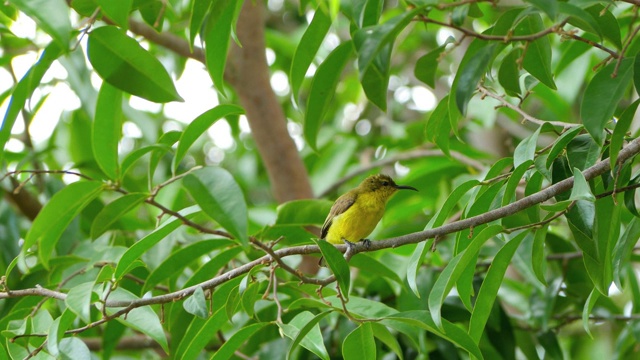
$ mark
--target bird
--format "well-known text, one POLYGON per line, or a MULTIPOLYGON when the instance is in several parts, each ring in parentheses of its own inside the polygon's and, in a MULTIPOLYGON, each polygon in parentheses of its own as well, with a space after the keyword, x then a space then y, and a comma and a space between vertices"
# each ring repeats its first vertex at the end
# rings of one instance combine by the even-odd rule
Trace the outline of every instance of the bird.
POLYGON ((389 175, 377 174, 366 178, 355 188, 340 196, 334 203, 321 229, 321 238, 334 245, 343 244, 351 247, 357 242, 362 241, 367 248, 371 241, 366 238, 374 229, 383 216, 387 202, 398 190, 405 189, 418 191, 415 187, 397 185, 389 175))

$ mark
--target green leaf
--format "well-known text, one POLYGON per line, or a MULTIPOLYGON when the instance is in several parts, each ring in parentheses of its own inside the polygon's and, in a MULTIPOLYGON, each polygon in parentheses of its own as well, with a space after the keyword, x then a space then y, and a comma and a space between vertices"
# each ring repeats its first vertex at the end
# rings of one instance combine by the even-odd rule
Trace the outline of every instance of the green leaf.
POLYGON ((61 339, 59 346, 60 355, 60 359, 64 360, 87 359, 91 358, 91 353, 88 347, 80 338, 74 337, 70 337, 61 339))
POLYGON ((579 7, 569 3, 559 2, 558 7, 561 13, 569 16, 568 21, 571 24, 585 31, 589 32, 602 38, 602 32, 599 24, 590 13, 586 11, 579 7))
POLYGON ((450 141, 449 142, 451 127, 451 123, 449 115, 449 95, 446 95, 439 103, 429 117, 425 130, 426 138, 437 145, 446 155, 450 155, 449 147, 450 141))
POLYGON ((590 314, 599 297, 600 293, 595 287, 591 292, 585 303, 582 314, 582 321, 583 327, 588 336, 593 340, 593 336, 591 333, 589 326, 589 320, 590 314))
POLYGON ((83 322, 90 323, 90 307, 95 283, 92 280, 91 282, 87 282, 77 285, 70 289, 66 298, 65 301, 66 306, 78 316, 83 322))
POLYGON ((494 55, 498 45, 494 43, 484 43, 484 45, 475 51, 472 59, 467 62, 457 70, 455 81, 457 85, 455 88, 455 99, 457 107, 462 115, 465 115, 468 103, 476 89, 479 82, 485 73, 490 62, 494 55))
MULTIPOLYGON (((609 156, 611 169, 612 171, 616 170, 618 154, 622 147, 626 135, 635 116, 638 106, 640 103, 640 99, 634 102, 626 108, 616 123, 613 134, 612 134, 609 147, 609 156)), ((640 67, 637 67, 633 72, 640 72, 640 67)))
POLYGON ((530 166, 533 165, 533 161, 529 160, 526 160, 513 170, 510 176, 505 189, 502 201, 502 206, 505 206, 515 200, 516 195, 516 191, 521 179, 529 169, 530 166))
POLYGON ((242 247, 235 247, 222 251, 197 270, 187 281, 184 285, 184 288, 198 284, 211 278, 212 274, 216 274, 221 269, 226 266, 242 251, 242 247))
POLYGON ((139 159, 146 154, 154 150, 159 151, 166 152, 172 149, 168 145, 162 144, 152 144, 135 150, 131 152, 126 156, 122 162, 121 167, 121 173, 120 175, 122 179, 131 166, 139 159))
POLYGON ((218 120, 227 116, 244 114, 244 110, 240 107, 236 105, 219 105, 201 114, 192 121, 183 132, 180 138, 173 161, 172 167, 174 175, 181 161, 184 157, 189 149, 202 134, 206 131, 218 120))
POLYGON ((160 161, 167 152, 172 150, 171 146, 177 142, 178 142, 180 137, 182 133, 179 131, 169 131, 163 133, 157 141, 157 144, 161 146, 153 150, 153 151, 150 157, 148 169, 148 184, 149 188, 153 187, 153 182, 155 171, 160 163, 160 161))
POLYGON ((582 200, 593 202, 597 199, 595 197, 592 193, 589 185, 586 179, 582 173, 578 168, 573 168, 574 179, 574 183, 569 200, 573 201, 582 200))
POLYGON ((586 11, 591 14, 594 19, 598 23, 604 37, 606 39, 610 41, 615 45, 617 49, 621 49, 622 47, 621 33, 617 18, 606 8, 602 4, 598 4, 586 8, 586 11))
POLYGON ((382 262, 365 253, 361 253, 351 258, 349 264, 352 266, 360 269, 367 273, 367 276, 391 280, 401 285, 404 285, 403 281, 400 278, 396 272, 395 272, 382 262))
MULTIPOLYGON (((52 42, 45 49, 35 65, 33 65, 15 87, 12 93, 12 96, 0 127, 0 160, 2 160, 5 150, 5 145, 11 136, 11 131, 19 114, 23 109, 26 103, 40 83, 44 75, 55 60, 63 54, 63 48, 56 42, 52 42)), ((31 0, 22 0, 29 3, 31 0)))
POLYGON ((188 298, 184 301, 183 306, 186 311, 191 314, 199 317, 205 319, 208 317, 208 308, 207 304, 202 287, 197 287, 193 294, 188 298))
POLYGON ((211 218, 217 222, 239 240, 242 245, 248 246, 247 223, 247 206, 241 189, 231 174, 224 169, 216 167, 208 167, 192 172, 183 179, 183 185, 202 210, 211 218))
MULTIPOLYGON (((122 256, 116 267, 114 274, 115 279, 119 279, 130 270, 135 260, 136 260, 144 253, 172 232, 182 225, 182 220, 171 217, 153 231, 131 246, 122 256)), ((196 213, 199 213, 199 209, 192 207, 179 211, 180 214, 188 218, 196 213)))
POLYGON ((112 26, 104 26, 90 31, 88 43, 88 56, 92 65, 101 78, 118 89, 154 102, 163 103, 173 101, 184 101, 176 91, 173 81, 160 61, 139 45, 137 41, 129 37, 122 31, 112 26))
POLYGON ((254 323, 243 328, 239 330, 228 339, 214 354, 211 358, 211 360, 225 360, 231 358, 235 351, 239 349, 253 334, 264 327, 270 323, 254 323))
POLYGON ((403 353, 397 338, 389 331, 387 327, 378 323, 374 322, 370 322, 373 332, 374 336, 383 343, 390 349, 394 352, 398 359, 403 360, 404 358, 403 353))
POLYGON ((526 2, 534 5, 534 6, 548 15, 550 19, 555 20, 557 15, 559 5, 558 5, 557 1, 553 0, 526 0, 526 2))
MULTIPOLYGON (((166 336, 157 314, 152 310, 150 306, 144 306, 133 309, 127 313, 126 317, 124 316, 118 317, 117 320, 132 329, 140 332, 148 336, 159 344, 164 351, 168 353, 168 344, 166 336)), ((118 287, 111 292, 109 296, 109 300, 118 301, 130 301, 140 299, 130 292, 120 287, 118 287)), ((106 311, 107 315, 111 315, 123 308, 115 308, 107 307, 106 311)))
POLYGON ((336 249, 333 245, 323 240, 313 240, 319 246, 325 261, 335 276, 345 301, 349 299, 350 281, 350 274, 349 267, 341 252, 336 249))
POLYGON ((398 329, 396 322, 401 322, 409 325, 414 328, 420 328, 430 332, 444 339, 465 350, 477 359, 484 359, 482 353, 478 347, 468 334, 460 327, 442 318, 442 325, 438 327, 432 319, 432 315, 428 311, 420 310, 415 310, 397 313, 386 316, 382 323, 391 327, 398 329), (440 328, 444 329, 441 332, 440 328))
POLYGON ((100 211, 95 217, 91 226, 91 238, 95 239, 104 233, 124 215, 133 209, 149 197, 149 194, 143 193, 130 193, 119 198, 113 201, 100 210, 100 211))
POLYGON ((551 149, 545 163, 547 168, 550 168, 553 162, 564 150, 567 145, 583 130, 583 126, 578 126, 570 129, 566 131, 556 140, 551 149))
POLYGON ((635 56, 634 63, 634 74, 633 79, 636 90, 636 93, 640 95, 640 53, 635 56))
POLYGON ((293 340, 288 352, 286 359, 290 359, 298 344, 309 350, 322 359, 328 360, 329 356, 323 342, 323 338, 318 324, 321 319, 333 311, 328 310, 315 315, 308 311, 304 311, 295 316, 288 324, 276 323, 282 330, 285 336, 293 340))
POLYGON ((424 230, 435 228, 442 226, 448 217, 451 212, 462 198, 467 192, 475 187, 480 184, 477 180, 473 179, 465 182, 455 187, 455 188, 449 195, 442 206, 440 206, 438 212, 434 217, 435 219, 433 223, 424 230))
POLYGON ((311 22, 305 31, 296 49, 291 63, 291 67, 289 75, 291 86, 293 100, 297 99, 298 93, 309 67, 312 63, 318 50, 330 27, 332 22, 331 17, 325 12, 318 7, 311 22))
POLYGON ((323 224, 327 214, 328 214, 333 203, 331 201, 320 199, 304 199, 300 200, 292 200, 279 205, 277 209, 277 216, 275 224, 284 225, 293 225, 302 226, 318 224, 323 224))
POLYGON ((316 140, 320 127, 329 105, 334 95, 342 72, 353 51, 353 44, 349 41, 342 44, 335 48, 319 66, 315 73, 312 81, 307 104, 303 129, 305 138, 310 147, 315 150, 317 149, 316 140))
POLYGON ((416 62, 414 70, 414 76, 419 80, 430 86, 430 87, 435 89, 436 74, 439 62, 438 61, 442 53, 445 49, 448 44, 453 40, 449 37, 445 43, 434 50, 420 57, 416 62))
POLYGON ((521 92, 519 79, 520 71, 518 61, 522 55, 522 50, 518 48, 515 48, 504 58, 498 72, 498 80, 509 96, 518 96, 521 92))
MULTIPOLYGON (((546 259, 544 249, 547 232, 550 227, 544 226, 536 230, 532 246, 532 268, 535 275, 542 285, 546 286, 547 284, 544 272, 547 260, 546 259)), ((547 215, 547 219, 554 215, 552 214, 547 215)))
POLYGON ((376 359, 376 348, 371 323, 367 322, 363 323, 347 335, 342 344, 342 353, 343 359, 356 359, 371 360, 376 359))
POLYGON ((633 70, 632 66, 633 60, 629 58, 626 58, 621 61, 616 78, 611 77, 617 65, 615 61, 606 66, 598 72, 587 86, 585 90, 580 109, 580 114, 585 128, 593 138, 597 144, 602 144, 604 140, 604 136, 603 131, 606 124, 611 120, 618 105, 631 81, 633 70))
POLYGON ((232 28, 236 12, 236 0, 217 0, 212 3, 207 24, 205 26, 205 34, 204 38, 205 48, 205 56, 207 68, 216 89, 220 94, 224 95, 224 74, 227 56, 231 38, 232 28))
MULTIPOLYGON (((61 315, 53 321, 49 330, 47 340, 47 350, 50 354, 54 356, 58 356, 59 352, 59 344, 63 338, 66 330, 71 326, 73 322, 76 318, 75 314, 68 308, 63 311, 61 315)), ((0 358, 2 358, 2 351, 0 348, 0 358)))
POLYGON ((95 118, 92 128, 92 148, 95 159, 102 171, 106 174, 109 179, 114 180, 118 179, 119 175, 118 158, 118 144, 122 135, 122 123, 123 119, 122 108, 122 92, 105 82, 101 86, 96 105, 95 118))
POLYGON ((398 35, 424 7, 417 7, 417 8, 394 17, 379 25, 365 28, 359 30, 353 35, 354 43, 356 47, 358 55, 358 68, 362 76, 372 64, 382 50, 388 44, 392 44, 398 35))
POLYGON ((417 285, 417 275, 419 270, 422 265, 424 258, 433 245, 433 239, 430 239, 425 242, 420 242, 412 254, 408 264, 406 278, 410 288, 415 295, 419 298, 421 297, 420 292, 417 285))
POLYGON ((133 0, 120 0, 116 1, 110 0, 98 0, 98 4, 102 12, 110 19, 122 28, 126 29, 128 28, 129 14, 131 10, 133 4, 133 0))
POLYGON ((193 262, 202 256, 207 254, 216 249, 231 246, 236 243, 226 239, 215 239, 213 240, 205 240, 196 242, 180 248, 169 256, 155 269, 149 275, 146 279, 142 292, 145 292, 161 282, 173 276, 177 275, 193 262))
POLYGON ((613 258, 612 263, 614 271, 613 277, 615 282, 619 289, 623 289, 621 275, 624 270, 629 265, 631 257, 633 253, 633 249, 640 237, 640 218, 636 217, 633 217, 627 226, 624 232, 616 244, 613 251, 613 258))
POLYGON ((192 52, 196 36, 200 33, 200 31, 206 16, 209 12, 210 7, 213 2, 212 0, 194 0, 191 4, 190 20, 189 27, 189 47, 192 52))
POLYGON ((469 324, 469 335, 477 344, 479 342, 496 299, 506 271, 518 247, 526 236, 531 233, 528 231, 523 231, 503 245, 492 261, 478 293, 469 324))
POLYGON ((26 236, 22 251, 26 251, 31 247, 37 243, 39 246, 39 258, 46 269, 49 265, 49 260, 57 244, 60 237, 71 222, 80 212, 84 207, 101 193, 103 189, 103 185, 99 182, 91 181, 80 181, 67 186, 55 194, 46 204, 38 214, 26 236))
POLYGON ((570 141, 566 148, 567 158, 571 167, 576 167, 582 171, 596 164, 599 159, 601 148, 592 137, 587 134, 579 135, 570 141))
POLYGON ((553 130, 553 126, 548 123, 544 123, 532 134, 523 140, 519 143, 514 151, 514 160, 513 158, 514 167, 518 168, 517 167, 529 160, 533 160, 535 156, 538 138, 541 132, 547 132, 553 130))
MULTIPOLYGON (((552 54, 550 41, 548 36, 545 36, 528 43, 522 65, 524 69, 541 82, 551 89, 556 90, 557 88, 553 78, 551 66, 552 54)), ((542 31, 545 27, 539 14, 530 14, 517 25, 515 35, 530 35, 542 31)))
POLYGON ((68 49, 73 29, 70 20, 69 8, 67 4, 64 0, 10 0, 9 2, 14 4, 18 9, 35 21, 38 26, 54 39, 62 49, 68 49))
POLYGON ((198 356, 210 340, 214 337, 221 327, 227 323, 227 318, 224 306, 223 307, 214 312, 214 314, 206 320, 196 317, 192 321, 186 330, 186 333, 176 350, 175 355, 175 359, 196 359, 198 356))
POLYGON ((471 259, 475 258, 482 245, 488 240, 502 231, 502 226, 496 225, 491 225, 483 230, 477 235, 474 238, 467 248, 452 259, 442 272, 436 281, 429 295, 428 304, 431 316, 439 329, 444 330, 440 311, 445 298, 464 271, 469 264, 471 259))
POLYGON ((386 44, 388 45, 382 48, 372 63, 361 76, 361 83, 366 96, 371 102, 383 111, 386 111, 387 107, 387 97, 389 78, 389 71, 391 59, 392 44, 386 44))

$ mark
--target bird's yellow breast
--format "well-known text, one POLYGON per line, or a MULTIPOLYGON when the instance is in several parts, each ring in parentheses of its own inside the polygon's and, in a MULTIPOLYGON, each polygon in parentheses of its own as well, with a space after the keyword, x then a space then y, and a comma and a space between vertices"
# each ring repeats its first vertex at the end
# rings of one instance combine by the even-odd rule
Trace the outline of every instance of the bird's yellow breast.
POLYGON ((348 208, 345 212, 334 217, 326 237, 327 241, 333 244, 344 244, 343 239, 353 242, 357 242, 367 237, 373 231, 383 215, 385 209, 386 201, 373 193, 367 193, 363 194, 359 194, 357 199, 353 205, 348 208))

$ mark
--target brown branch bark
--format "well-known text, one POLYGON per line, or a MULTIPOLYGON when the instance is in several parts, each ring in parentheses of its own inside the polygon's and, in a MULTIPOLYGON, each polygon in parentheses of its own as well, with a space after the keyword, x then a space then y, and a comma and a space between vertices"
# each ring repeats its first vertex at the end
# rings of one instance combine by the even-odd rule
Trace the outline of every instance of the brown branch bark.
POLYGON ((287 121, 282 108, 270 84, 270 75, 266 57, 266 51, 264 31, 264 1, 246 1, 240 14, 236 31, 242 47, 233 44, 230 52, 227 79, 234 87, 246 112, 248 121, 254 138, 267 170, 275 198, 279 202, 313 197, 307 171, 300 157, 296 146, 287 129, 287 121))

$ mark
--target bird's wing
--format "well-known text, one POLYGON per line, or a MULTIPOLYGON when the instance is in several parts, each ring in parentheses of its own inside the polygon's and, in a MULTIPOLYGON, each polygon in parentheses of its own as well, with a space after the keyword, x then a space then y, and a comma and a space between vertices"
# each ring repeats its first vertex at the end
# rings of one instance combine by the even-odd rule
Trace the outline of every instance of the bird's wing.
POLYGON ((337 199, 332 206, 328 215, 322 227, 321 232, 321 239, 324 239, 326 237, 333 220, 337 216, 343 213, 348 209, 354 204, 356 200, 356 196, 351 196, 347 197, 346 194, 337 199))

